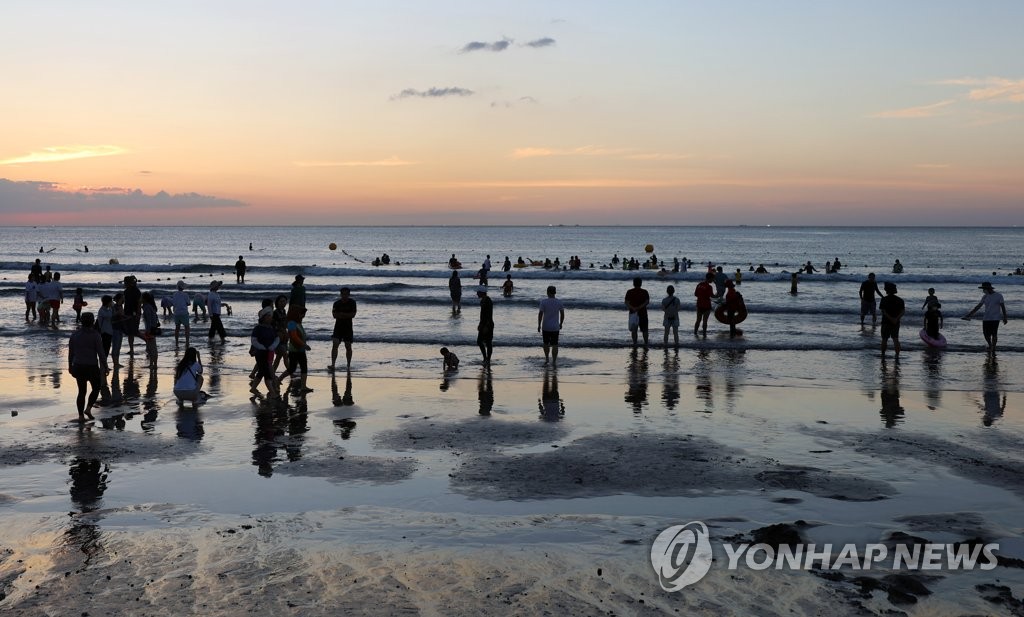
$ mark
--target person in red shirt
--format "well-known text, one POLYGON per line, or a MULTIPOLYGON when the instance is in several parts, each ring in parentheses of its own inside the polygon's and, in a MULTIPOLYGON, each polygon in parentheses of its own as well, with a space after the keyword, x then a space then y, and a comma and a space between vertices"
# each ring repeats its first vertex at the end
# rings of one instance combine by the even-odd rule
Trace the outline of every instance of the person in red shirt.
POLYGON ((642 289, 642 279, 638 277, 633 280, 633 288, 626 292, 625 297, 625 304, 629 311, 629 327, 634 348, 637 346, 637 330, 639 329, 643 336, 645 349, 648 344, 648 316, 647 307, 650 301, 649 293, 642 289))
POLYGON ((697 298, 696 307, 697 314, 694 329, 694 335, 696 336, 698 332, 698 328, 703 327, 703 335, 706 336, 707 330, 707 322, 712 310, 712 298, 714 295, 714 289, 712 285, 714 279, 714 275, 710 271, 706 276, 705 280, 697 285, 693 294, 697 298))

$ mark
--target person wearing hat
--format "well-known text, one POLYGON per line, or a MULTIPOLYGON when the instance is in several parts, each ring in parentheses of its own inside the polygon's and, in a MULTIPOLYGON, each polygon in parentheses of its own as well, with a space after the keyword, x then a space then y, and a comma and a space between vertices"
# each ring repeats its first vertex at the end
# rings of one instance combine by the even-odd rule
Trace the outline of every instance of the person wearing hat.
POLYGON ((982 318, 983 322, 983 333, 990 353, 994 353, 996 348, 998 327, 1001 318, 1003 324, 1007 324, 1007 315, 1002 294, 996 292, 990 282, 984 282, 979 286, 985 293, 980 302, 966 315, 961 319, 968 320, 980 309, 984 307, 982 318))
POLYGON ((185 285, 184 280, 178 280, 176 291, 172 294, 171 299, 175 324, 175 345, 179 345, 179 334, 182 326, 184 326, 186 344, 186 348, 190 347, 190 324, 189 309, 190 301, 188 293, 184 291, 185 285))
POLYGON ((336 321, 332 335, 331 364, 328 371, 334 372, 336 363, 339 345, 344 342, 346 353, 346 367, 350 368, 352 359, 353 325, 352 321, 357 312, 356 302, 350 296, 350 289, 343 286, 340 290, 340 299, 335 302, 332 307, 332 314, 336 321))
POLYGON ((223 281, 215 281, 210 282, 210 289, 206 299, 207 306, 210 317, 210 326, 207 338, 212 339, 216 333, 223 343, 226 339, 226 332, 221 320, 222 300, 219 291, 223 281))
POLYGON ((898 289, 894 283, 886 282, 884 286, 886 295, 879 303, 879 309, 882 315, 881 334, 881 353, 884 359, 889 338, 892 338, 895 355, 898 359, 901 349, 898 336, 901 320, 905 312, 905 302, 896 295, 898 289))
POLYGON ((493 316, 493 302, 487 294, 487 287, 482 285, 476 288, 476 292, 480 302, 480 318, 478 326, 478 332, 477 343, 482 353, 484 366, 489 365, 492 356, 494 327, 493 316))
POLYGON ((290 294, 289 301, 289 311, 300 308, 304 308, 306 304, 306 291, 304 285, 304 276, 298 273, 295 277, 290 294))

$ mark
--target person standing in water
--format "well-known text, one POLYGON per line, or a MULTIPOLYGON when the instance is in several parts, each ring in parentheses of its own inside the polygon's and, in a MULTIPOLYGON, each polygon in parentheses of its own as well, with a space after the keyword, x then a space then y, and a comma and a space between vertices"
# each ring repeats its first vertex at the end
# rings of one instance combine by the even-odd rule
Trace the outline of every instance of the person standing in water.
POLYGON ((709 271, 705 276, 705 280, 697 285, 694 291, 694 295, 697 299, 696 304, 696 319, 693 331, 696 337, 698 333, 698 329, 702 327, 703 336, 707 335, 707 324, 709 316, 712 310, 712 299, 715 293, 711 283, 714 281, 714 274, 709 271))
POLYGON ((482 354, 483 360, 483 364, 486 366, 490 364, 493 348, 494 321, 493 320, 493 302, 487 294, 487 288, 483 286, 479 286, 476 291, 480 302, 480 318, 478 326, 478 333, 477 342, 482 354))
POLYGON ((881 330, 881 351, 883 358, 887 350, 887 343, 890 337, 892 340, 896 358, 900 355, 901 348, 899 340, 899 331, 902 318, 905 312, 905 302, 897 296, 897 286, 889 281, 884 284, 886 295, 880 302, 879 307, 883 318, 881 330))
POLYGON ((674 339, 675 348, 679 347, 678 329, 680 324, 679 313, 681 306, 681 302, 678 297, 674 295, 675 290, 674 286, 670 285, 667 288, 667 296, 662 300, 661 304, 664 314, 663 320, 664 332, 664 344, 667 348, 668 342, 669 332, 671 329, 674 339))
POLYGON ((75 378, 78 388, 78 393, 76 401, 79 423, 94 419, 91 410, 98 398, 102 387, 102 374, 106 372, 107 366, 100 333, 94 328, 95 318, 91 312, 87 312, 82 315, 81 328, 72 334, 69 341, 68 356, 68 371, 75 378), (90 390, 87 402, 86 397, 87 385, 90 390))
POLYGON ((328 371, 334 372, 337 359, 339 346, 343 341, 346 351, 346 368, 350 369, 352 356, 352 345, 354 337, 353 330, 353 319, 357 312, 356 302, 350 298, 350 289, 343 286, 340 290, 340 299, 333 304, 332 312, 335 322, 332 339, 331 364, 328 371))
POLYGON ((874 273, 869 273, 867 279, 861 285, 859 292, 861 304, 860 315, 860 322, 861 326, 865 325, 864 320, 867 313, 870 312, 872 316, 872 325, 877 324, 877 317, 875 301, 874 299, 876 294, 880 297, 884 297, 876 282, 874 273))
POLYGON ((238 259, 235 264, 236 284, 244 284, 247 267, 242 255, 239 255, 238 259))
POLYGON ((1002 294, 996 292, 990 282, 984 282, 978 287, 986 293, 979 303, 966 315, 961 319, 968 320, 980 309, 984 306, 983 318, 983 335, 988 346, 989 353, 995 353, 998 336, 998 329, 1001 316, 1003 325, 1007 324, 1007 315, 1002 294))
POLYGON ((546 365, 550 359, 557 364, 559 338, 560 331, 564 323, 565 314, 564 307, 561 301, 555 297, 556 291, 556 286, 547 286, 547 297, 540 301, 537 330, 542 333, 546 365))
POLYGON ((638 329, 642 334, 645 348, 648 344, 649 335, 648 328, 648 316, 647 307, 650 301, 649 293, 642 288, 642 278, 636 277, 633 281, 633 288, 626 292, 624 302, 629 312, 629 328, 634 348, 638 342, 638 329))
POLYGON ((452 303, 452 315, 461 313, 461 306, 462 284, 457 270, 453 270, 448 282, 449 291, 452 303))

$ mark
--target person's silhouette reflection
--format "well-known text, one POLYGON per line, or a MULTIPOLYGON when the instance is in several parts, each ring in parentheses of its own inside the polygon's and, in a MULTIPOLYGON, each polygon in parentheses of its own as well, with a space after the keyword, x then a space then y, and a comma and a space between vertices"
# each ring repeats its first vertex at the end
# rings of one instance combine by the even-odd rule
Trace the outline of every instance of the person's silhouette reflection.
POLYGON ((939 407, 941 402, 942 386, 942 364, 943 352, 939 350, 931 348, 927 348, 922 351, 922 355, 924 374, 924 395, 928 408, 933 410, 939 407))
POLYGON ((558 375, 556 367, 545 367, 541 397, 538 401, 539 412, 542 420, 549 421, 558 421, 563 418, 566 412, 564 402, 560 397, 558 383, 558 375))
POLYGON ((199 410, 190 406, 178 405, 175 418, 177 435, 181 438, 196 442, 201 441, 204 435, 204 430, 203 423, 199 416, 199 410))
POLYGON ((662 400, 665 407, 668 411, 673 411, 681 397, 679 387, 678 373, 679 369, 679 358, 678 349, 671 351, 665 348, 663 365, 664 383, 662 391, 662 400))
POLYGON ((346 381, 344 394, 341 394, 338 387, 336 373, 331 373, 331 383, 332 401, 335 406, 351 406, 355 404, 352 394, 352 378, 350 372, 346 374, 346 381))
POLYGON ((713 411, 714 405, 712 383, 710 371, 710 352, 706 348, 702 348, 697 351, 696 358, 693 368, 695 392, 696 399, 703 402, 705 407, 704 411, 709 413, 713 411))
POLYGON ((100 509, 101 500, 106 489, 109 468, 99 460, 93 458, 75 457, 71 461, 69 473, 70 479, 70 497, 74 510, 70 513, 71 525, 65 533, 67 543, 80 549, 85 556, 85 564, 89 565, 93 557, 98 554, 102 555, 103 551, 100 545, 100 531, 95 519, 87 515, 100 509))
POLYGON ((486 416, 490 416, 494 403, 494 397, 492 377, 489 367, 484 366, 481 371, 478 382, 479 415, 486 416))
POLYGON ((628 379, 627 390, 624 396, 624 400, 630 407, 634 414, 641 414, 647 404, 648 378, 648 350, 644 347, 641 351, 635 348, 630 351, 628 366, 628 379))
POLYGON ((1003 416, 1006 407, 1007 397, 1006 393, 1001 391, 998 363, 995 354, 988 354, 985 362, 982 401, 980 406, 983 412, 982 422, 985 427, 991 426, 998 419, 1003 416))
POLYGON ((904 421, 904 409, 900 403, 900 366, 897 360, 891 368, 883 357, 881 364, 881 383, 880 396, 882 406, 879 413, 886 428, 892 428, 904 421))

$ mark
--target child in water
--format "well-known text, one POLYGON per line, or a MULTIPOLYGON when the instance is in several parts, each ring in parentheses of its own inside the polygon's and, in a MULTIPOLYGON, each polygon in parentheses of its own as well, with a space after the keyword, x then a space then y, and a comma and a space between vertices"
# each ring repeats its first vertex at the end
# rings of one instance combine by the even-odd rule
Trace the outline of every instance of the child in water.
POLYGON ((924 325, 927 336, 933 339, 938 340, 940 336, 940 330, 943 325, 943 317, 940 309, 942 304, 935 302, 928 305, 924 318, 924 325))
POLYGON ((928 294, 923 303, 922 308, 927 310, 930 305, 937 304, 940 302, 935 294, 935 288, 928 288, 928 294))
POLYGON ((503 296, 506 297, 511 297, 512 295, 514 285, 510 275, 506 275, 506 279, 503 284, 502 288, 503 296))
POLYGON ((76 323, 81 323, 81 318, 82 308, 87 305, 84 300, 82 288, 76 288, 72 307, 76 315, 76 323))
POLYGON ((449 351, 447 347, 442 347, 439 352, 443 357, 443 370, 457 370, 459 365, 459 359, 455 353, 449 351))

